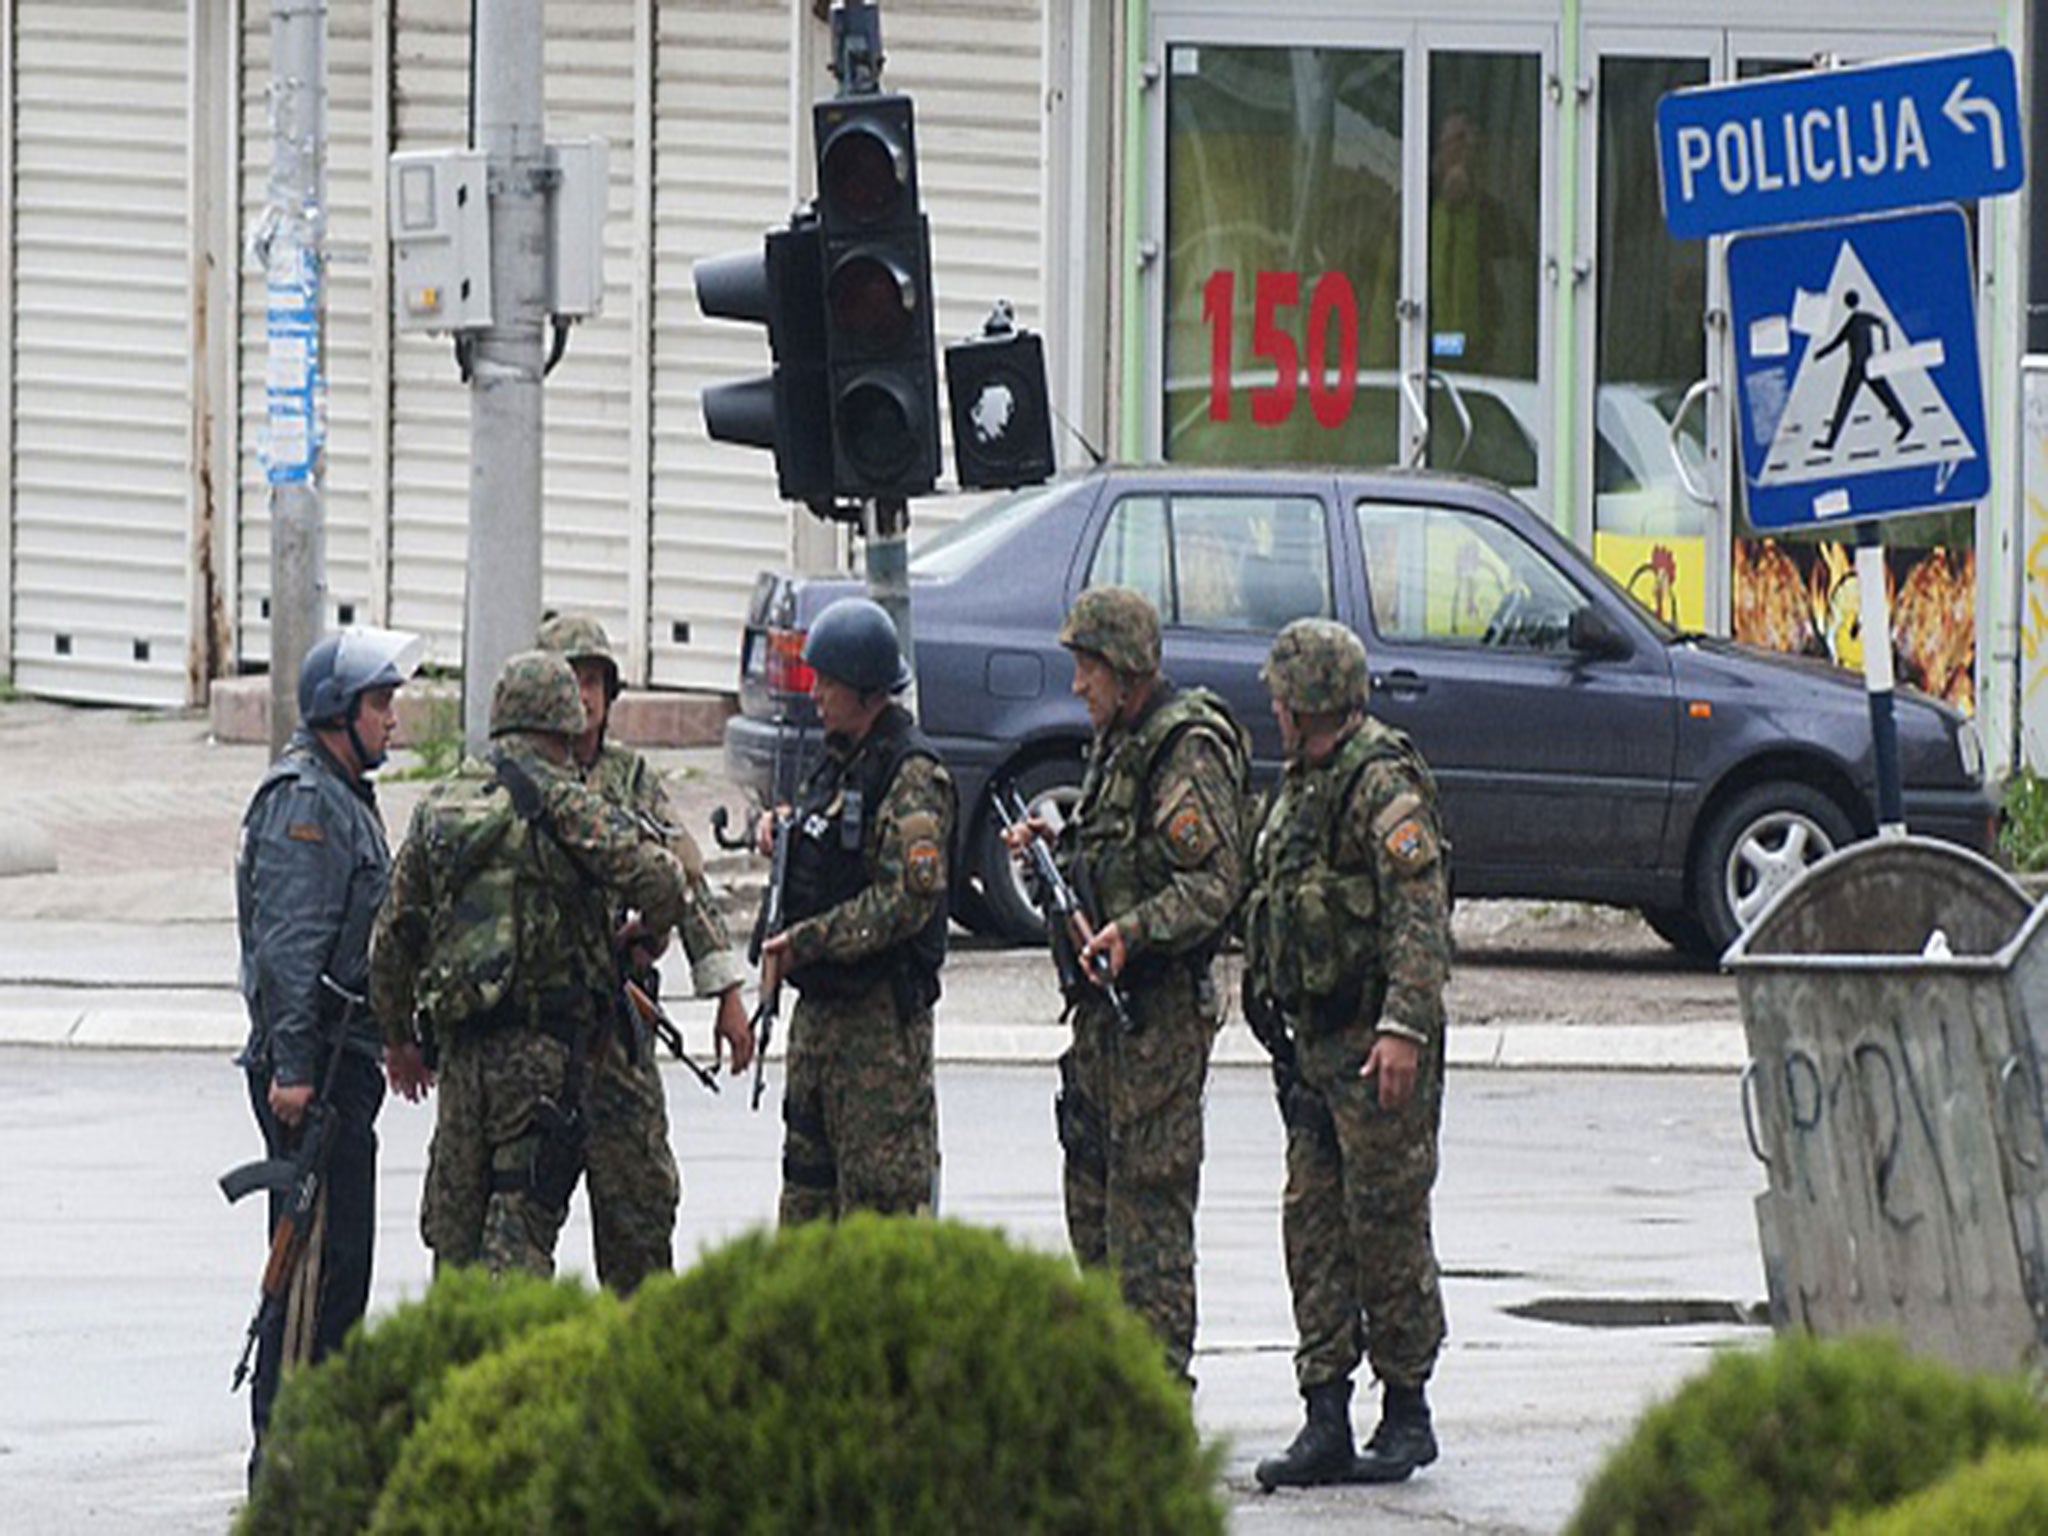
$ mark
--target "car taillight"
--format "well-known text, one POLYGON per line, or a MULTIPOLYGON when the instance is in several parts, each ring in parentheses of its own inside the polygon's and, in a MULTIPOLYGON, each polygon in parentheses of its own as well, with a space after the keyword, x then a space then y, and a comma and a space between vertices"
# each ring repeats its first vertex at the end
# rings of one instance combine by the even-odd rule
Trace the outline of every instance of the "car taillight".
POLYGON ((807 636, 805 630, 772 628, 766 634, 765 677, 768 687, 774 691, 808 696, 816 674, 801 658, 807 636))

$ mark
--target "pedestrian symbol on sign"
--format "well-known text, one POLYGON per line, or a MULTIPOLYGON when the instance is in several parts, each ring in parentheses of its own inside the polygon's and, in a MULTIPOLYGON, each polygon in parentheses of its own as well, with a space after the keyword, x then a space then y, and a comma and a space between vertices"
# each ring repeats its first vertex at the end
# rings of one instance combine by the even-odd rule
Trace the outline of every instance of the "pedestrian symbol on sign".
POLYGON ((1771 414, 1775 395, 1784 403, 1769 426, 1760 419, 1758 435, 1770 442, 1759 483, 1786 484, 1920 463, 1949 464, 1976 456, 1931 376, 1946 360, 1939 337, 1917 341, 1906 335, 1848 238, 1842 241, 1825 294, 1796 291, 1789 314, 1752 320, 1746 346, 1753 359, 1788 356, 1805 339, 1788 395, 1781 395, 1783 371, 1767 368, 1744 372, 1749 407, 1761 416, 1771 414))
POLYGON ((1983 494, 1982 404, 1976 354, 1967 229, 1955 211, 1941 211, 1739 238, 1730 246, 1730 280, 1750 521, 1762 529, 1858 518, 1967 500, 1983 494))

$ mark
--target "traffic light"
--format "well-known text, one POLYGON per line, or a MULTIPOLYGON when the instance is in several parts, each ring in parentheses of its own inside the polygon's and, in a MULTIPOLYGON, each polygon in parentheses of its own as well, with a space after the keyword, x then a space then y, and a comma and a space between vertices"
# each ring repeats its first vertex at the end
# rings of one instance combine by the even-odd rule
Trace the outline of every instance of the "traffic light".
POLYGON ((912 102, 907 96, 869 92, 823 100, 813 109, 817 159, 817 212, 823 235, 824 325, 828 366, 834 490, 843 496, 900 499, 931 492, 939 471, 939 437, 928 225, 919 208, 912 102))
POLYGON ((1016 329, 1010 304, 1000 300, 980 334, 946 347, 945 362, 957 480, 962 489, 1013 488, 1049 480, 1055 469, 1047 376, 1041 337, 1016 329))
POLYGON ((768 231, 759 252, 744 251, 696 262, 692 272, 700 309, 707 317, 744 320, 767 325, 774 367, 770 374, 705 387, 701 401, 707 432, 713 440, 771 449, 775 455, 779 493, 786 499, 829 505, 834 491, 831 419, 825 340, 822 232, 812 215, 800 212, 786 229, 768 231))

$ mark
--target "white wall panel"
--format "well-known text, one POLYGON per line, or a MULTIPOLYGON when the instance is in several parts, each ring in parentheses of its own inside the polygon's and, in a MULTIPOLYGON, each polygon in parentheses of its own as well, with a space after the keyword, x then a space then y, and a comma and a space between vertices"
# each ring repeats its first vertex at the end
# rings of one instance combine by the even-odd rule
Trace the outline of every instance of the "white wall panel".
POLYGON ((15 437, 11 474, 14 544, 13 661, 16 686, 48 697, 173 706, 185 703, 190 561, 189 409, 188 64, 184 0, 19 0, 15 7, 15 437))

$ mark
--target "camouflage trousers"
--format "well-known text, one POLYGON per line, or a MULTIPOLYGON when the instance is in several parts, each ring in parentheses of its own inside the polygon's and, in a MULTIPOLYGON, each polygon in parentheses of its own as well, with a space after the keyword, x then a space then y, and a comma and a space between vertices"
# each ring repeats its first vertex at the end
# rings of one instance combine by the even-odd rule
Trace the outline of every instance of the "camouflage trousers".
POLYGON ((937 1117, 933 1064, 933 1020, 929 1007, 900 1019, 892 986, 885 981, 855 997, 827 999, 808 994, 799 1000, 790 1024, 783 1115, 785 1127, 779 1221, 782 1226, 843 1216, 855 1210, 930 1215, 935 1201, 938 1164, 937 1117))
POLYGON ((542 1098, 559 1102, 564 1091, 570 1056, 565 1044, 531 1027, 458 1032, 442 1046, 437 1077, 437 1112, 420 1215, 422 1237, 434 1255, 436 1268, 482 1264, 494 1275, 515 1269, 550 1277, 563 1213, 545 1210, 522 1186, 539 1141, 536 1116, 542 1098))
POLYGON ((1430 1376, 1446 1333, 1432 1233, 1430 1197, 1437 1170, 1444 1072, 1441 1042, 1424 1050, 1414 1094, 1397 1112, 1379 1108, 1377 1081, 1357 1077, 1371 1045, 1371 1032, 1356 1028, 1298 1043, 1303 1078, 1310 1094, 1288 1121, 1282 1229, 1297 1332, 1296 1375, 1301 1389, 1352 1378, 1363 1355, 1381 1382, 1418 1386, 1430 1376), (1318 1101, 1329 1110, 1327 1120, 1310 1112, 1318 1101))
POLYGON ((648 1275, 673 1269, 673 1233, 681 1195, 681 1178, 671 1145, 665 1093, 654 1041, 643 1030, 636 1061, 630 1060, 615 1035, 591 1056, 585 1098, 588 1133, 585 1184, 591 1207, 595 1263, 600 1282, 622 1295, 630 1294, 648 1275))
POLYGON ((1064 1204, 1070 1242, 1081 1265, 1113 1270, 1126 1303, 1148 1322, 1163 1343, 1170 1367, 1187 1378, 1196 1329, 1194 1230, 1203 1152, 1203 1098, 1211 1049, 1218 1022, 1213 986, 1186 965, 1173 965, 1156 979, 1126 985, 1126 1002, 1139 1027, 1135 1035, 1124 1032, 1107 1004, 1085 997, 1075 1012, 1073 1045, 1060 1061, 1062 1086, 1056 1114, 1064 1158, 1064 1204))

